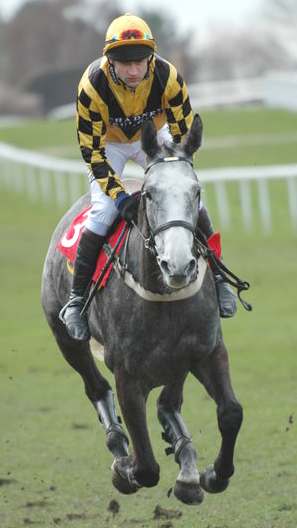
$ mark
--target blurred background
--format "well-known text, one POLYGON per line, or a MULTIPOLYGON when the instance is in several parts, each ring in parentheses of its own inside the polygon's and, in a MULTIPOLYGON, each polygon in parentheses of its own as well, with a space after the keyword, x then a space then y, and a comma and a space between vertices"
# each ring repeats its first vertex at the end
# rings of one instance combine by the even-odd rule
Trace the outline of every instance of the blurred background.
MULTIPOLYGON (((182 514, 164 518, 164 525, 209 528, 296 528, 297 521, 297 475, 292 459, 296 459, 297 343, 296 320, 297 200, 297 0, 224 0, 121 0, 0 0, 0 295, 0 423, 0 528, 16 528, 25 524, 69 526, 74 520, 78 527, 163 526, 153 516, 156 503, 182 514), (87 65, 101 55, 106 28, 114 17, 129 11, 146 19, 156 37, 159 54, 175 64, 186 80, 194 110, 201 114, 204 125, 203 145, 194 161, 203 189, 203 197, 217 230, 222 231, 224 260, 238 276, 252 283, 246 299, 254 305, 251 314, 239 307, 235 319, 222 322, 225 340, 229 348, 234 386, 246 413, 240 438, 234 483, 222 497, 208 497, 199 511, 185 508, 166 494, 177 475, 177 466, 165 456, 153 404, 149 403, 149 420, 155 452, 163 470, 159 488, 140 491, 135 497, 123 497, 112 490, 109 471, 111 460, 104 447, 105 440, 83 391, 81 381, 61 357, 42 315, 39 298, 43 262, 52 232, 64 212, 87 188, 86 170, 77 145, 74 113, 77 84, 87 65), (117 514, 108 507, 112 496, 120 506, 117 514)), ((200 454, 199 469, 213 461, 219 444, 214 405, 190 377, 186 384, 184 414, 200 454)), ((126 176, 141 176, 141 171, 132 164, 127 167, 126 176)), ((99 365, 104 375, 114 382, 103 363, 99 365)))
POLYGON ((296 108, 296 101, 287 101, 285 90, 279 102, 273 88, 273 81, 279 81, 287 76, 287 83, 283 88, 288 90, 296 72, 297 51, 296 32, 297 6, 293 0, 251 0, 242 5, 237 0, 198 2, 163 1, 162 5, 156 0, 124 0, 120 1, 80 0, 0 0, 0 111, 2 115, 45 115, 62 104, 73 103, 79 78, 85 67, 101 53, 107 26, 113 18, 127 11, 135 12, 147 20, 157 38, 159 53, 174 63, 190 84, 219 81, 262 78, 274 72, 273 80, 266 84, 268 93, 254 92, 254 99, 278 102, 283 106, 290 105, 296 108))

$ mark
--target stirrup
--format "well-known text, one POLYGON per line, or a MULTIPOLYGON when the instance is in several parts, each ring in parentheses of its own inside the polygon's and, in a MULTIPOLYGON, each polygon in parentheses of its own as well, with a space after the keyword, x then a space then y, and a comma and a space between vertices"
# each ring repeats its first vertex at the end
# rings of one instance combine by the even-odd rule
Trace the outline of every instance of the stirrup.
POLYGON ((234 316, 237 312, 237 308, 236 297, 231 288, 229 284, 225 281, 220 274, 215 275, 215 280, 218 300, 220 315, 223 318, 230 318, 234 316))
POLYGON ((83 306, 84 301, 84 297, 80 296, 76 296, 76 297, 71 298, 62 308, 60 311, 58 316, 60 321, 65 325, 66 325, 65 317, 65 313, 68 307, 72 306, 79 305, 83 306))

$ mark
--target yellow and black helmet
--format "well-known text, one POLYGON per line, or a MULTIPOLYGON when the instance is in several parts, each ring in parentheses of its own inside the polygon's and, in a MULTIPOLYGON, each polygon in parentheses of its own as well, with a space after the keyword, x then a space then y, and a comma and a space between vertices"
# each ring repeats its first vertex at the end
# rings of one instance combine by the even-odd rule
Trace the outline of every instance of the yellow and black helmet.
POLYGON ((156 49, 155 40, 149 27, 145 21, 139 17, 129 14, 125 14, 113 20, 109 26, 106 33, 105 44, 103 52, 108 58, 124 62, 136 60, 141 60, 148 57, 154 53, 156 49))

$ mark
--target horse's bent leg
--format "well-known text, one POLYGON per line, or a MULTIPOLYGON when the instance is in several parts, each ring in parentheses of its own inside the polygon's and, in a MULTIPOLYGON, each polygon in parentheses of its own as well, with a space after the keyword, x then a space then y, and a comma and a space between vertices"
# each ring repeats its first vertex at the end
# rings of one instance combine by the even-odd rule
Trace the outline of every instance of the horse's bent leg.
POLYGON ((177 386, 165 386, 161 393, 157 403, 158 411, 158 418, 164 430, 162 437, 166 441, 172 446, 166 453, 174 452, 176 461, 180 467, 180 471, 175 484, 174 493, 179 500, 188 504, 198 504, 202 502, 203 498, 203 492, 200 487, 200 479, 198 470, 196 465, 197 455, 187 428, 180 413, 182 402, 182 385, 177 386))
POLYGON ((89 342, 77 341, 69 336, 64 326, 57 316, 59 310, 57 309, 54 316, 47 315, 48 321, 51 327, 59 347, 65 359, 81 376, 84 382, 86 395, 96 409, 99 419, 102 424, 106 434, 106 444, 108 448, 116 458, 128 455, 128 440, 123 430, 116 412, 113 395, 111 388, 108 382, 101 374, 97 367, 90 349, 89 342))
POLYGON ((192 373, 203 383, 210 395, 217 402, 217 414, 218 424, 222 439, 219 453, 213 465, 208 468, 201 476, 201 485, 206 491, 215 493, 224 491, 228 485, 229 479, 234 474, 234 467, 233 462, 235 445, 238 433, 241 426, 243 416, 242 407, 236 398, 232 388, 229 371, 229 364, 227 351, 222 341, 221 341, 214 351, 211 357, 202 365, 198 364, 192 369, 192 373))
POLYGON ((118 369, 114 372, 115 376, 118 398, 126 425, 133 445, 133 457, 123 458, 116 461, 113 467, 114 471, 114 477, 113 482, 119 491, 126 493, 134 493, 140 486, 150 487, 155 486, 159 480, 159 466, 155 460, 151 444, 147 427, 146 414, 146 399, 147 395, 141 386, 140 382, 134 379, 123 369, 118 369))

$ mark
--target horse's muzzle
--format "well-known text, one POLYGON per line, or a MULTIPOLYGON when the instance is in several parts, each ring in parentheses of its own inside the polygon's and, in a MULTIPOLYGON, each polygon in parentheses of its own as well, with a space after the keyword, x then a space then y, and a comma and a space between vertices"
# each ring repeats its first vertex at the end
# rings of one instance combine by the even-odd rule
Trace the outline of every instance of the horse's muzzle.
POLYGON ((159 259, 159 265, 165 282, 170 288, 179 289, 184 287, 188 285, 195 277, 197 273, 197 261, 193 256, 186 264, 174 265, 168 261, 164 259, 159 259))

